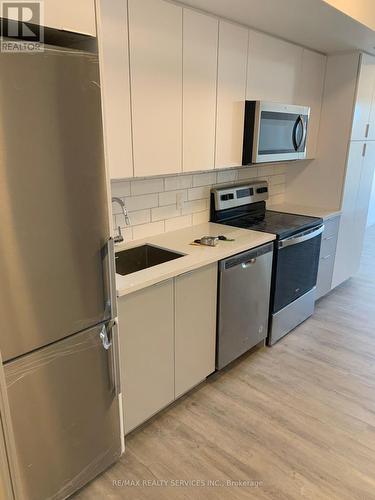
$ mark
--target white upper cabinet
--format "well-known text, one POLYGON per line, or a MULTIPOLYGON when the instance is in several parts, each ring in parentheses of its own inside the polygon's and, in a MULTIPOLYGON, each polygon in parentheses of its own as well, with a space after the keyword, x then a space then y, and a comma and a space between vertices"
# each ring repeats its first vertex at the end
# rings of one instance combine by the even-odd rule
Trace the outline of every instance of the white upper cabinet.
POLYGON ((121 0, 97 0, 98 38, 102 99, 103 120, 107 168, 111 179, 133 177, 130 99, 129 64, 127 20, 127 1, 121 0))
POLYGON ((371 130, 371 134, 375 139, 375 124, 370 128, 370 118, 371 106, 373 99, 375 79, 375 58, 365 54, 364 53, 361 57, 360 71, 357 90, 357 97, 355 105, 351 140, 357 140, 361 141, 367 139, 371 130))
POLYGON ((134 168, 135 176, 157 175, 182 172, 182 8, 174 4, 160 0, 129 0, 129 26, 132 116, 134 168))
POLYGON ((216 99, 217 61, 218 41, 218 19, 187 9, 183 9, 183 171, 190 171, 214 169, 215 135, 216 99))
POLYGON ((286 104, 292 104, 296 102, 297 84, 301 71, 302 55, 303 49, 300 47, 265 34, 250 30, 247 85, 246 100, 261 100, 279 102, 286 104))
POLYGON ((56 29, 80 33, 89 35, 96 36, 95 5, 95 0, 44 0, 44 26, 56 29))
POLYGON ((244 105, 246 89, 246 76, 248 41, 248 30, 237 25, 223 21, 219 21, 219 34, 217 108, 216 147, 215 167, 220 168, 234 166, 242 165, 243 130, 244 124, 244 105))
POLYGON ((374 83, 372 100, 370 112, 369 123, 367 130, 366 129, 367 135, 367 140, 371 140, 371 141, 375 140, 375 58, 367 55, 362 56, 362 57, 366 58, 367 64, 371 65, 373 75, 374 83))
POLYGON ((302 65, 300 75, 297 81, 296 104, 302 105, 310 107, 310 113, 309 128, 307 146, 307 158, 314 158, 316 155, 319 129, 324 82, 326 62, 326 56, 320 54, 303 48, 302 65))

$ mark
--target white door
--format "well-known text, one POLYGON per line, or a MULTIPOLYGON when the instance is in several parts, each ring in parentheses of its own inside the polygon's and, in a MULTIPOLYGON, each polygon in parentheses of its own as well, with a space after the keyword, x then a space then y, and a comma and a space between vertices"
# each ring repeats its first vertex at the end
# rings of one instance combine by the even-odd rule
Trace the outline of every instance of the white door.
POLYGON ((358 198, 360 190, 364 156, 363 157, 365 143, 361 142, 352 142, 350 146, 342 204, 342 212, 339 230, 334 269, 332 286, 333 288, 337 286, 354 275, 358 270, 360 257, 356 238, 360 237, 360 233, 358 227, 359 223, 357 209, 358 198))
POLYGON ((129 0, 129 30, 131 81, 133 139, 134 169, 135 176, 157 175, 182 172, 182 7, 160 0, 129 0))
POLYGON ((375 58, 362 53, 360 65, 360 73, 358 82, 357 97, 355 105, 351 140, 355 140, 362 141, 366 139, 370 131, 369 125, 371 106, 373 97, 375 78, 375 58))
POLYGON ((217 284, 217 263, 179 276, 175 280, 175 397, 177 398, 202 381, 215 370, 216 322, 217 284))
POLYGON ((173 280, 169 280, 119 298, 118 306, 119 310, 120 359, 122 390, 124 405, 124 419, 125 433, 129 432, 173 401, 174 397, 174 291, 173 280))
POLYGON ((302 68, 297 83, 296 104, 310 107, 310 117, 308 127, 307 152, 307 158, 314 158, 316 154, 322 102, 326 62, 326 56, 322 55, 304 48, 302 60, 302 68))
POLYGON ((119 179, 133 176, 133 169, 131 129, 130 92, 128 43, 127 0, 97 0, 97 13, 99 58, 101 81, 102 105, 106 158, 110 179, 119 179))
POLYGON ((374 175, 375 163, 375 142, 367 142, 365 145, 365 149, 360 182, 357 199, 355 225, 355 236, 352 242, 356 245, 357 257, 359 263, 362 253, 367 224, 367 220, 371 198, 374 175))
POLYGON ((374 74, 373 76, 374 80, 374 84, 372 100, 370 112, 369 123, 366 131, 367 133, 367 140, 371 140, 371 141, 375 140, 375 58, 367 55, 365 56, 361 56, 369 60, 369 63, 374 74))
POLYGON ((44 0, 44 25, 52 28, 80 33, 89 35, 96 36, 95 15, 95 7, 94 0, 63 0, 44 0))
POLYGON ((249 100, 261 100, 281 102, 285 104, 293 104, 296 99, 297 82, 301 71, 302 55, 303 49, 300 47, 265 34, 250 30, 247 85, 246 98, 249 100))
POLYGON ((218 38, 218 19, 184 8, 183 15, 183 171, 190 171, 214 169, 215 135, 217 64, 218 38))
POLYGON ((248 30, 232 23, 220 21, 219 26, 218 80, 216 142, 215 168, 220 168, 242 165, 243 133, 244 123, 244 106, 246 86, 246 76, 248 41, 248 30))

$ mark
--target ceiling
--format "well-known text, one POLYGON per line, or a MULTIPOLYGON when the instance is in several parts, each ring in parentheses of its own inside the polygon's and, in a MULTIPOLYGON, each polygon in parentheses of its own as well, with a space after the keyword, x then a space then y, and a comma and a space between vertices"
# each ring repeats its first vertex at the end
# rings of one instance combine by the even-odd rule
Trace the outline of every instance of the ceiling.
POLYGON ((351 50, 361 50, 375 54, 375 31, 349 17, 322 0, 181 0, 185 4, 265 32, 318 51, 328 54, 351 50))

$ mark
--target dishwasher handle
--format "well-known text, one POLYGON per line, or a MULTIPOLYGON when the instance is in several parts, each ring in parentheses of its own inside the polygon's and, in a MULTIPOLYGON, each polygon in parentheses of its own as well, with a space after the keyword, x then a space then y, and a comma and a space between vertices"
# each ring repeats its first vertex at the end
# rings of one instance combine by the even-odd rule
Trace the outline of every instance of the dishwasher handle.
POLYGON ((244 269, 247 269, 255 264, 256 264, 258 258, 268 253, 272 253, 274 249, 274 244, 272 242, 261 246, 254 249, 249 250, 220 261, 220 271, 223 272, 229 271, 233 268, 240 266, 244 269))
POLYGON ((246 262, 244 262, 241 264, 243 269, 246 269, 250 267, 256 263, 257 259, 258 258, 252 258, 246 262))

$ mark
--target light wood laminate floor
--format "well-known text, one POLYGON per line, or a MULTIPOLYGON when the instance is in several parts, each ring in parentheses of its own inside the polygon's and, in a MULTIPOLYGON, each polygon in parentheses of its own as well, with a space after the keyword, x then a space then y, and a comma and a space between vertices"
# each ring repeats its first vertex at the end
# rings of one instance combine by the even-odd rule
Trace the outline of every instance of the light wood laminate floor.
POLYGON ((194 499, 293 499, 366 500, 375 499, 375 227, 369 231, 360 272, 358 276, 340 287, 318 303, 315 315, 272 348, 265 348, 242 359, 229 369, 212 377, 204 384, 127 439, 127 451, 123 459, 77 495, 78 500, 105 499, 157 500, 194 499), (241 481, 252 480, 262 482, 256 487, 242 485, 224 486, 226 480, 241 481), (145 486, 142 480, 169 480, 168 486, 145 486), (113 481, 134 481, 133 486, 114 486, 113 481), (187 480, 189 485, 179 487, 172 480, 187 480), (202 483, 210 480, 224 482, 213 486, 202 483), (193 480, 202 480, 201 485, 193 485, 193 480))

